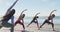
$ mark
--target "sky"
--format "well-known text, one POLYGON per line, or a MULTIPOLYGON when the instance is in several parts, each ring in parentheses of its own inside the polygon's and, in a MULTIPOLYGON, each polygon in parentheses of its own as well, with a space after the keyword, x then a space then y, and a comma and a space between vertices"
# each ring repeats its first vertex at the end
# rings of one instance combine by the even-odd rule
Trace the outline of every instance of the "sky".
MULTIPOLYGON (((27 15, 25 16, 31 17, 32 16, 33 17, 36 13, 40 13, 39 16, 48 16, 51 11, 55 9, 56 10, 58 10, 53 13, 57 16, 60 16, 60 0, 19 0, 13 8, 14 9, 16 10, 15 16, 19 16, 21 12, 25 9, 26 9, 28 10, 23 13, 27 15)), ((16 0, 0 0, 0 17, 1 17, 5 14, 7 10, 16 0)))

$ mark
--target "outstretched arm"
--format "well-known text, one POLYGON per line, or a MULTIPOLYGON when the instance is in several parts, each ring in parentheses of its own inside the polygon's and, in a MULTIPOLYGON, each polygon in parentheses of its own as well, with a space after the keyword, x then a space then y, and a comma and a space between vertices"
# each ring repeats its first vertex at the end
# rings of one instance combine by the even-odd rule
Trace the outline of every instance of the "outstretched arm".
POLYGON ((6 13, 7 15, 8 11, 10 11, 12 9, 17 2, 19 0, 16 0, 10 8, 9 7, 6 13))
POLYGON ((41 13, 38 13, 34 16, 36 16, 41 13))
POLYGON ((21 14, 22 15, 24 11, 27 11, 27 9, 26 9, 22 11, 21 14))
POLYGON ((53 10, 50 14, 50 17, 54 11, 55 11, 57 10, 53 10))

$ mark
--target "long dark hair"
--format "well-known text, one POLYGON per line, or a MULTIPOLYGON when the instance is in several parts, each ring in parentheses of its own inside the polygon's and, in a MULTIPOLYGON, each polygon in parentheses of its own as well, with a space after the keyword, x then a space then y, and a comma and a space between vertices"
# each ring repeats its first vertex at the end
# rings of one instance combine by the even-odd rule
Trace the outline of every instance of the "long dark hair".
POLYGON ((23 19, 25 16, 25 14, 23 14, 23 19))
POLYGON ((55 14, 52 14, 53 19, 55 16, 55 14))
POLYGON ((8 14, 3 17, 2 21, 9 20, 15 13, 15 9, 12 9, 8 14))

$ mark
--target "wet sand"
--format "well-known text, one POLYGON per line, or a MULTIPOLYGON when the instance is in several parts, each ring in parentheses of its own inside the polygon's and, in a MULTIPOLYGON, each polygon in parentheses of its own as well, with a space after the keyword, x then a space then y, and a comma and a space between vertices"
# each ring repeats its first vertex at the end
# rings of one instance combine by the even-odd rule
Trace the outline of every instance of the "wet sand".
MULTIPOLYGON (((24 31, 28 32, 60 32, 60 24, 56 24, 54 25, 55 31, 53 31, 52 26, 50 25, 45 24, 42 28, 41 27, 39 31, 36 24, 31 24, 28 28, 27 26, 26 28, 27 24, 25 24, 26 30, 24 31)), ((18 24, 14 27, 14 32, 21 32, 21 30, 23 30, 22 26, 18 24)), ((4 27, 0 29, 0 32, 10 32, 10 28, 9 28, 4 27)), ((40 26, 40 25, 39 24, 39 26, 40 26)))

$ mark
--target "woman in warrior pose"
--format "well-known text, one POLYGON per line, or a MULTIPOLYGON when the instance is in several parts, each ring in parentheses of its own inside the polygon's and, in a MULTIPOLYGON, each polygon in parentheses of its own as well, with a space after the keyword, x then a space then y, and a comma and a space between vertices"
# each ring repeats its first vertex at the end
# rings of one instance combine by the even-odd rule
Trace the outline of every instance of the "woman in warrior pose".
POLYGON ((39 31, 39 26, 37 18, 39 18, 37 15, 41 13, 37 13, 34 17, 33 19, 27 26, 27 28, 30 24, 34 23, 38 24, 37 25, 39 31))
POLYGON ((24 21, 25 14, 22 13, 28 9, 26 9, 22 11, 19 17, 15 23, 15 25, 18 24, 22 25, 24 30, 25 30, 24 21))
POLYGON ((54 27, 53 18, 55 18, 55 14, 51 14, 55 11, 57 10, 53 10, 48 17, 48 19, 46 19, 40 27, 41 29, 42 27, 45 23, 51 24, 54 32, 54 27), (51 23, 50 21, 51 19, 51 23))
POLYGON ((16 0, 13 4, 7 11, 5 15, 4 14, 3 19, 0 20, 1 23, 2 21, 0 28, 5 27, 11 27, 11 32, 14 32, 14 25, 9 23, 8 22, 11 18, 13 23, 13 20, 14 16, 13 16, 15 13, 15 9, 12 9, 15 4, 16 4, 18 0, 16 0))

